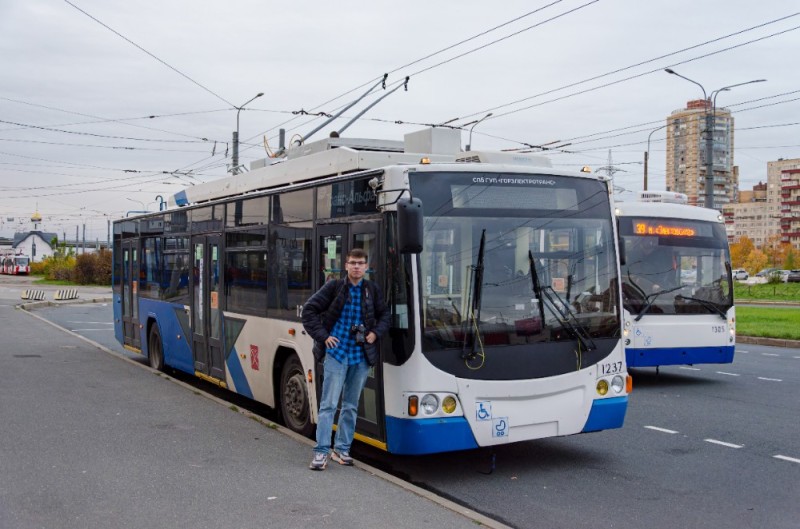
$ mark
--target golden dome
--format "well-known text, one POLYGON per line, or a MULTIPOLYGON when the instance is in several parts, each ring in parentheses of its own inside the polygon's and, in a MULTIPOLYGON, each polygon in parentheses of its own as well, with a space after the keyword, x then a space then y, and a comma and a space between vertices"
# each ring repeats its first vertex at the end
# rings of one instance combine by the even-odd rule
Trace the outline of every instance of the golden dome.
POLYGON ((42 218, 42 217, 37 210, 31 217, 31 221, 34 222, 41 222, 42 218))

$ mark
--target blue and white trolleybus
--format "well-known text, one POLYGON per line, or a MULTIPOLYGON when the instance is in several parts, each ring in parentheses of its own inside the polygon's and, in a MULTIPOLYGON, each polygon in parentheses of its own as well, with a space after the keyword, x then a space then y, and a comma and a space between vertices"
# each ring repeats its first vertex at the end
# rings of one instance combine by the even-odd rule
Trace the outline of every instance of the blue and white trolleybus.
POLYGON ((369 254, 368 277, 382 285, 392 317, 390 333, 381 340, 381 361, 372 369, 359 408, 356 439, 397 454, 421 454, 465 449, 621 427, 631 387, 624 356, 616 228, 608 182, 603 176, 553 169, 545 158, 509 153, 461 152, 459 131, 429 129, 407 135, 404 142, 331 138, 286 150, 286 156, 240 175, 191 187, 177 194, 166 211, 118 220, 114 225, 114 310, 116 338, 127 348, 145 354, 153 367, 182 370, 280 410, 283 422, 293 430, 310 436, 315 424, 322 371, 312 355, 312 341, 299 322, 304 301, 326 281, 341 274, 348 249, 363 247, 369 254))

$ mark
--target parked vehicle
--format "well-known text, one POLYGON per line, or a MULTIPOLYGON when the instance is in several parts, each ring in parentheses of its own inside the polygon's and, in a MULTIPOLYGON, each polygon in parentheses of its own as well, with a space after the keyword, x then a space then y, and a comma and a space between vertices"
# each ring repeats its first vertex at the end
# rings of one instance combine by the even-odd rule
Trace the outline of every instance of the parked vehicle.
POLYGON ((792 270, 790 270, 786 277, 786 281, 789 282, 800 282, 800 270, 796 269, 792 270))
POLYGON ((733 279, 736 280, 746 280, 750 277, 749 276, 748 272, 744 269, 735 269, 732 271, 733 279))
POLYGON ((771 275, 770 274, 774 272, 779 269, 773 268, 766 268, 756 273, 757 278, 758 277, 762 277, 767 278, 771 275))

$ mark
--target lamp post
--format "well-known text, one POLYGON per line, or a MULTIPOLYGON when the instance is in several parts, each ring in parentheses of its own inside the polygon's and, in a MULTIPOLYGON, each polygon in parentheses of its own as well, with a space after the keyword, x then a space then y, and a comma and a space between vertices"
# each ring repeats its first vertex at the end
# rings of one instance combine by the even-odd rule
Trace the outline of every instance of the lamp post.
POLYGON ((147 212, 147 209, 143 201, 138 200, 130 198, 131 197, 125 197, 127 200, 138 203, 141 205, 141 211, 143 212, 147 212))
POLYGON ((705 162, 706 169, 705 184, 705 194, 704 207, 714 209, 714 185, 713 162, 713 150, 715 118, 716 97, 720 91, 727 91, 734 87, 760 82, 767 81, 764 79, 753 80, 728 86, 712 91, 712 97, 708 96, 705 89, 701 84, 678 73, 666 67, 665 72, 677 76, 694 84, 700 87, 703 92, 705 104, 706 157, 705 162))
POLYGON ((263 96, 261 92, 240 106, 236 107, 237 111, 236 118, 236 129, 233 133, 232 165, 231 170, 232 175, 238 175, 239 159, 238 153, 239 139, 239 116, 242 109, 248 104, 257 98, 263 96))
POLYGON ((649 133, 647 141, 647 149, 644 154, 644 169, 643 190, 646 191, 648 190, 648 173, 649 153, 651 137, 655 132, 665 128, 669 125, 667 124, 654 129, 649 133))
POLYGON ((468 143, 466 147, 466 151, 470 151, 471 150, 472 140, 472 133, 474 128, 480 123, 484 120, 492 116, 494 114, 490 112, 484 116, 473 123, 470 129, 469 135, 469 139, 468 143))

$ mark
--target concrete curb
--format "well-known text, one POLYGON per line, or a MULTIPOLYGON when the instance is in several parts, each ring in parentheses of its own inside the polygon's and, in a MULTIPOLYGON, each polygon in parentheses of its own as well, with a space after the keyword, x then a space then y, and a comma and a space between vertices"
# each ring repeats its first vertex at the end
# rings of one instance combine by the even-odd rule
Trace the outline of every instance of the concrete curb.
POLYGON ((35 310, 36 308, 57 306, 73 304, 102 303, 113 302, 113 298, 109 297, 107 298, 94 298, 78 299, 59 301, 51 301, 47 300, 15 305, 15 309, 21 309, 27 311, 35 310))
POLYGON ((737 335, 736 339, 737 343, 761 345, 791 348, 800 348, 800 340, 781 339, 777 338, 743 336, 737 335))
MULTIPOLYGON (((259 415, 232 405, 228 402, 146 365, 135 361, 120 354, 92 340, 54 323, 30 311, 27 306, 39 307, 46 306, 56 306, 70 303, 70 300, 62 303, 48 301, 15 306, 27 314, 93 346, 98 349, 118 359, 148 371, 180 386, 187 390, 200 395, 228 409, 234 409, 238 413, 261 424, 266 427, 280 432, 296 441, 313 448, 315 442, 294 432, 259 415)), ((511 529, 511 527, 422 488, 407 482, 360 461, 354 461, 355 467, 393 484, 398 487, 422 497, 446 509, 464 517, 474 524, 492 529, 511 529)), ((71 300, 72 304, 81 303, 111 301, 111 298, 95 300, 71 300)))

